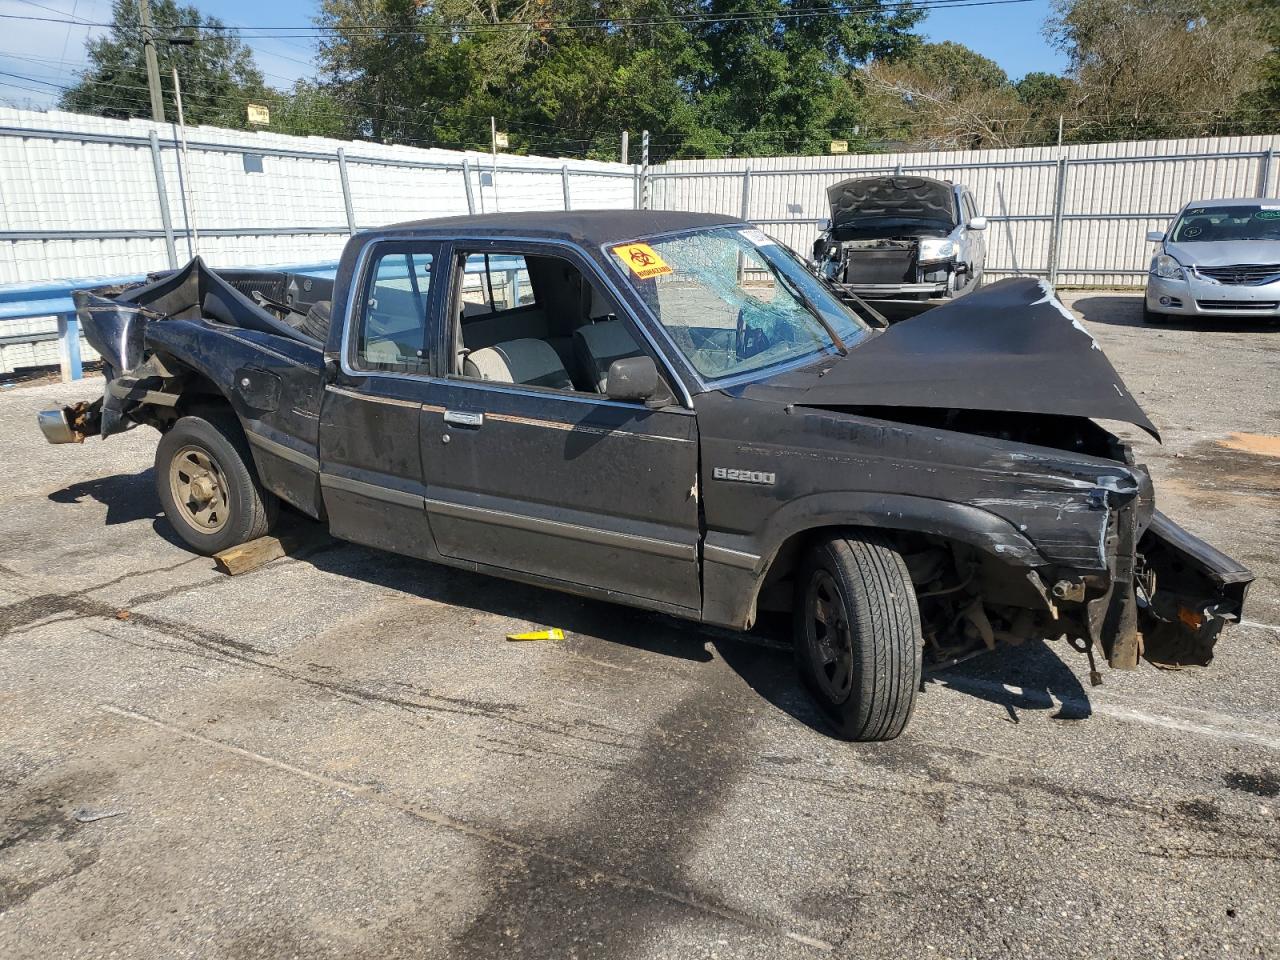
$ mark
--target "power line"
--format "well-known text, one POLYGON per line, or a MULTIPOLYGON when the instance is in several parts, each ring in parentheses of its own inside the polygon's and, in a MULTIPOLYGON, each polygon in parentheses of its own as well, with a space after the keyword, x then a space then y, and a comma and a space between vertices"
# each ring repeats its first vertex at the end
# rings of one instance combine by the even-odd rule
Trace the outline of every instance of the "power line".
MULTIPOLYGON (((365 23, 340 27, 326 24, 298 25, 251 25, 239 26, 192 23, 171 25, 168 29, 218 32, 227 31, 250 31, 241 34, 241 38, 273 39, 314 39, 330 34, 345 36, 423 36, 431 34, 450 36, 532 28, 540 32, 610 28, 652 27, 674 25, 713 25, 810 19, 828 16, 848 16, 861 13, 876 14, 1004 5, 1028 3, 1035 0, 885 0, 878 2, 759 13, 718 14, 706 13, 671 14, 660 17, 601 17, 557 22, 543 19, 425 24, 413 29, 397 30, 375 23, 365 23)), ((113 27, 115 22, 98 22, 1 13, 0 18, 38 22, 71 23, 87 26, 113 27)))
POLYGON ((77 17, 74 13, 74 7, 71 13, 39 3, 34 0, 18 0, 22 3, 40 9, 60 14, 71 18, 69 22, 81 25, 97 25, 91 23, 82 17, 77 17))
MULTIPOLYGON (((387 104, 339 95, 334 98, 340 103, 346 103, 413 115, 426 111, 436 115, 447 112, 449 119, 470 119, 487 124, 491 114, 460 113, 449 109, 447 101, 436 101, 434 107, 428 108, 425 103, 416 108, 397 104, 387 104)), ((523 127, 533 127, 551 131, 586 132, 588 128, 569 127, 564 124, 546 123, 520 119, 498 117, 499 123, 511 132, 527 137, 533 136, 512 128, 523 127)), ((273 92, 268 90, 256 95, 244 98, 250 101, 266 100, 289 104, 295 102, 288 90, 273 92)), ((7 58, 17 59, 41 65, 50 64, 52 60, 0 51, 0 59, 7 58)), ((94 83, 107 85, 122 89, 146 90, 146 87, 125 85, 118 81, 106 81, 95 78, 90 74, 88 78, 94 83)), ((58 70, 61 79, 71 79, 79 74, 71 70, 58 70)), ((198 87, 190 91, 191 96, 200 96, 198 87)), ((334 114, 350 118, 354 115, 334 114)), ((38 82, 39 78, 31 77, 27 78, 38 82)), ((62 89, 72 89, 69 85, 62 89)))

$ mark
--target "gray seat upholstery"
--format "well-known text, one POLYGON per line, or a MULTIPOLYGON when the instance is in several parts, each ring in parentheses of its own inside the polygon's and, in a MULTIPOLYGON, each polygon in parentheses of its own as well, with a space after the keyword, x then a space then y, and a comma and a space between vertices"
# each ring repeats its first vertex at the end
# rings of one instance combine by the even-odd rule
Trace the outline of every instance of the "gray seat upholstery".
POLYGON ((473 350, 515 340, 528 338, 545 339, 550 333, 548 321, 541 309, 527 307, 476 316, 463 315, 461 327, 462 344, 468 349, 473 350))
POLYGON ((591 380, 597 392, 604 394, 607 389, 608 371, 613 362, 617 360, 641 355, 642 351, 621 320, 611 319, 602 322, 587 324, 574 331, 574 350, 579 366, 591 380))
POLYGON ((591 299, 586 318, 593 321, 601 321, 615 317, 615 312, 612 304, 593 284, 590 289, 591 299))
POLYGON ((512 383, 572 390, 572 382, 555 350, 544 341, 526 338, 504 342, 469 352, 464 359, 463 374, 469 378, 504 383, 512 383))
POLYGON ((462 369, 468 352, 522 339, 548 339, 548 322, 544 312, 537 308, 522 307, 496 313, 467 314, 465 307, 461 319, 461 337, 458 346, 458 369, 462 369))

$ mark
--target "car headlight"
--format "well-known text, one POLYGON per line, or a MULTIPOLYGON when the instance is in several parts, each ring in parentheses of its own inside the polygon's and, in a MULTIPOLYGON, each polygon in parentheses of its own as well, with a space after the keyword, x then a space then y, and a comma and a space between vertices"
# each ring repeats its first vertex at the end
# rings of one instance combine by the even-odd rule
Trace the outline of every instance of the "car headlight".
POLYGON ((926 238, 919 241, 919 260, 923 262, 950 259, 956 255, 956 246, 953 240, 942 238, 926 238))
POLYGON ((1155 258, 1152 271, 1159 278, 1179 280, 1186 278, 1182 266, 1172 257, 1166 254, 1161 254, 1155 258))

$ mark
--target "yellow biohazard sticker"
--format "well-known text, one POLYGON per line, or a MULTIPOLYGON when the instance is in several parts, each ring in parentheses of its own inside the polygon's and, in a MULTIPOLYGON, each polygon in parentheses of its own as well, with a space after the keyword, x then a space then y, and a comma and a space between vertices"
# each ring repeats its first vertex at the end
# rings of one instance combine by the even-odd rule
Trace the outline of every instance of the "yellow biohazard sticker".
POLYGON ((673 273, 673 269, 664 261, 652 247, 644 243, 629 243, 614 247, 613 251, 632 272, 640 279, 648 279, 673 273))

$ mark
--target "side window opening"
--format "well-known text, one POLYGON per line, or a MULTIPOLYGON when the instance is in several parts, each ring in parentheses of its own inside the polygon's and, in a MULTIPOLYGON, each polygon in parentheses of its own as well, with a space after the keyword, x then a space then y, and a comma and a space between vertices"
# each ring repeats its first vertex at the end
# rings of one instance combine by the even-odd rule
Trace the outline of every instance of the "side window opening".
POLYGON ((618 317, 612 302, 570 261, 564 257, 528 254, 462 254, 462 279, 457 302, 458 337, 453 374, 466 378, 594 394, 606 394, 609 368, 615 360, 638 356, 643 352, 626 323, 618 317))
POLYGON ((432 279, 433 256, 428 252, 396 250, 380 254, 371 265, 363 300, 360 325, 356 337, 354 362, 358 368, 366 370, 428 374, 427 325, 427 309, 432 279))

